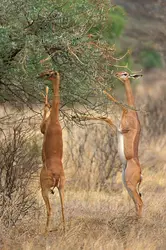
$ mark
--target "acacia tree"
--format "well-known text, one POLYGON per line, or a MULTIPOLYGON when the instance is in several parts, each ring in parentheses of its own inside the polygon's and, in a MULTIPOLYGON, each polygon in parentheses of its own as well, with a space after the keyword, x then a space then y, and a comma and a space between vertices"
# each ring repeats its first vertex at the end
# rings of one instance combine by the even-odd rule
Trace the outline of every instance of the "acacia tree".
POLYGON ((112 67, 116 61, 115 56, 114 38, 120 34, 124 23, 124 17, 121 9, 118 15, 112 12, 113 8, 108 1, 72 0, 51 1, 47 0, 29 0, 25 1, 21 0, 16 1, 12 0, 2 0, 0 23, 0 49, 1 53, 0 66, 0 99, 1 103, 6 101, 24 103, 29 104, 38 102, 41 98, 39 94, 44 88, 44 83, 39 81, 35 76, 46 68, 52 68, 61 72, 61 98, 63 107, 69 105, 72 109, 75 103, 79 103, 96 111, 105 109, 106 98, 102 98, 102 93, 101 89, 111 85, 112 77, 112 67), (114 28, 115 24, 113 19, 120 25, 114 28), (121 18, 117 21, 117 16, 121 18))

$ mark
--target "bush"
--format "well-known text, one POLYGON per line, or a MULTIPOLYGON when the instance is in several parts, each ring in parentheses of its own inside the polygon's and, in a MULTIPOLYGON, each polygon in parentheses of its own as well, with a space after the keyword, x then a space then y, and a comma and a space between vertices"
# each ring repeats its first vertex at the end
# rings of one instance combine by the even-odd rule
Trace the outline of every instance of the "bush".
POLYGON ((148 49, 144 49, 140 54, 140 62, 144 68, 144 69, 161 68, 162 66, 162 61, 160 53, 155 50, 156 49, 150 48, 146 48, 148 49))
POLYGON ((70 169, 70 175, 72 170, 73 172, 71 181, 77 180, 73 182, 74 186, 72 185, 69 186, 78 190, 82 189, 87 191, 92 190, 104 190, 110 193, 116 186, 116 178, 117 174, 121 169, 119 159, 117 156, 117 140, 116 135, 112 134, 112 130, 104 121, 97 124, 93 122, 87 122, 87 126, 82 129, 77 130, 77 127, 70 127, 70 131, 73 133, 68 132, 67 147, 66 153, 64 158, 66 169, 70 169))
POLYGON ((143 110, 146 112, 141 113, 140 116, 142 127, 141 135, 142 141, 144 144, 149 146, 152 141, 155 142, 155 145, 159 144, 162 149, 166 146, 166 138, 165 134, 166 128, 166 118, 165 114, 166 96, 166 87, 164 83, 164 78, 160 80, 159 84, 158 82, 157 75, 160 74, 158 71, 154 71, 156 72, 149 74, 151 75, 150 79, 147 78, 143 84, 143 86, 137 89, 136 93, 136 97, 138 105, 140 108, 143 104, 143 110), (153 79, 152 82, 151 81, 150 83, 151 79, 153 79))
POLYGON ((38 158, 38 148, 34 139, 34 133, 26 128, 22 120, 21 124, 17 124, 8 130, 7 133, 3 131, 3 137, 1 137, 0 147, 1 151, 0 158, 1 165, 0 170, 0 218, 2 222, 5 226, 13 226, 17 221, 23 217, 29 212, 29 208, 34 207, 35 203, 35 199, 32 194, 32 190, 29 190, 30 182, 33 175, 37 170, 39 165, 38 158))
POLYGON ((122 33, 124 29, 126 22, 126 16, 125 12, 123 8, 119 6, 114 7, 116 8, 111 8, 110 13, 110 24, 111 24, 109 28, 109 34, 111 38, 116 38, 120 37, 120 36, 122 33))
POLYGON ((126 17, 125 12, 123 8, 119 6, 117 6, 115 7, 110 9, 108 12, 107 16, 108 16, 107 20, 104 24, 102 23, 99 24, 90 29, 90 33, 95 34, 93 35, 97 34, 102 33, 107 42, 112 43, 114 39, 119 38, 123 31, 126 23, 126 17))

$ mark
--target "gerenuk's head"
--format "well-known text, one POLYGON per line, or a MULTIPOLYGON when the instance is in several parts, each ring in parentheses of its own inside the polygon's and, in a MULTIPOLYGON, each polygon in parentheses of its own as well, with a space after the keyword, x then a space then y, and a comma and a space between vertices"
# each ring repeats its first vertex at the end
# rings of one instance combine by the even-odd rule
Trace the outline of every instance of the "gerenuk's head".
POLYGON ((57 79, 58 76, 59 78, 59 73, 56 71, 51 70, 47 70, 47 71, 41 73, 41 74, 37 77, 42 78, 46 80, 52 80, 57 79))
POLYGON ((139 79, 137 78, 142 77, 142 74, 131 74, 131 75, 127 72, 117 72, 115 75, 117 78, 123 82, 124 82, 129 79, 131 78, 135 79, 139 79))

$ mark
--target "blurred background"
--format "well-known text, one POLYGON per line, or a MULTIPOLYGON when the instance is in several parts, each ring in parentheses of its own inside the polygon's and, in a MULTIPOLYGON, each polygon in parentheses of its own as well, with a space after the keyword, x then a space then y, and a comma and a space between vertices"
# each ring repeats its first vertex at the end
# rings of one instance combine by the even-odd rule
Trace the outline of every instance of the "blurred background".
POLYGON ((164 0, 130 1, 116 0, 112 1, 88 0, 67 1, 33 0, 22 1, 1 0, 0 7, 0 147, 1 151, 0 158, 0 249, 69 249, 119 249, 146 249, 151 250, 166 249, 166 117, 165 113, 166 99, 166 55, 165 42, 166 36, 165 25, 166 4, 164 0), (63 163, 66 177, 65 196, 66 234, 62 233, 58 192, 50 196, 53 209, 51 225, 53 231, 44 239, 43 234, 46 216, 45 206, 40 193, 39 176, 42 165, 41 152, 43 137, 39 130, 43 109, 43 93, 47 84, 50 88, 49 97, 50 103, 52 98, 52 88, 51 83, 37 79, 37 75, 47 69, 54 69, 59 71, 61 76, 61 84, 60 93, 61 97, 60 118, 63 129, 64 151, 63 163), (143 74, 142 78, 131 83, 136 101, 136 106, 142 127, 139 154, 143 177, 143 181, 140 188, 144 205, 143 218, 139 221, 135 221, 135 211, 134 206, 122 184, 121 177, 121 165, 117 151, 117 137, 113 130, 105 123, 101 121, 92 121, 82 122, 77 118, 82 115, 95 116, 101 115, 109 117, 117 124, 121 116, 121 111, 118 106, 106 98, 102 91, 112 89, 112 93, 119 102, 126 103, 123 85, 115 79, 114 74, 119 71, 136 72, 143 74))

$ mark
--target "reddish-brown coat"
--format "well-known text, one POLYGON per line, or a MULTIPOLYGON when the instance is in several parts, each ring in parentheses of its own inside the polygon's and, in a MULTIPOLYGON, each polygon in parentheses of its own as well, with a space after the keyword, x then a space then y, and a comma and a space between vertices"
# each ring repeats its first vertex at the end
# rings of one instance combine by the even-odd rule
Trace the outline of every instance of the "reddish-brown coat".
POLYGON ((52 192, 55 187, 58 187, 61 203, 62 213, 63 225, 64 223, 64 189, 65 177, 62 163, 63 151, 62 129, 59 120, 59 107, 60 101, 59 92, 60 76, 58 72, 49 71, 41 74, 40 77, 44 77, 47 76, 47 79, 52 81, 54 94, 52 105, 52 109, 48 110, 48 105, 49 104, 45 103, 43 120, 40 127, 41 131, 44 135, 42 153, 43 167, 41 171, 40 178, 41 187, 42 191, 42 195, 46 205, 47 211, 47 216, 46 231, 47 231, 49 224, 51 213, 51 207, 49 202, 48 193, 52 187, 52 192), (47 117, 47 112, 50 112, 49 116, 47 117))
POLYGON ((128 105, 130 106, 128 110, 123 110, 123 112, 121 122, 121 127, 120 132, 123 136, 124 146, 124 152, 126 160, 126 164, 123 168, 123 178, 124 184, 129 194, 133 200, 135 204, 138 217, 139 216, 141 216, 143 203, 139 193, 138 193, 137 189, 137 185, 139 186, 141 182, 141 169, 138 156, 138 150, 141 128, 140 123, 137 112, 135 109, 135 104, 131 86, 129 78, 131 76, 126 72, 120 72, 115 75, 123 82, 125 88, 127 100, 128 105))

